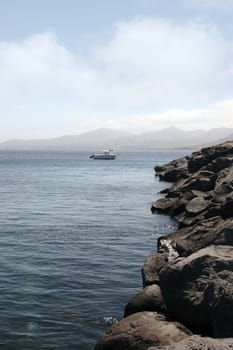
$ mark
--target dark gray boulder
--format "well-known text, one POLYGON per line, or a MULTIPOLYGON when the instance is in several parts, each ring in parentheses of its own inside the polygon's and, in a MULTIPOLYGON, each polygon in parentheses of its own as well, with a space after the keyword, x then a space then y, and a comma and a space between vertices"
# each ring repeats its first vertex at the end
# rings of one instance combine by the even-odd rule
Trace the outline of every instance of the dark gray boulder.
MULTIPOLYGON (((218 158, 224 158, 228 157, 232 155, 233 143, 229 141, 230 142, 224 142, 224 143, 201 149, 199 152, 194 152, 188 161, 188 171, 192 173, 193 173, 204 167, 211 169, 213 169, 213 165, 211 163, 218 158)), ((227 166, 228 166, 226 162, 225 164, 227 166)))
POLYGON ((225 156, 227 157, 220 157, 216 159, 213 160, 211 164, 212 164, 212 168, 214 172, 219 172, 224 169, 228 167, 233 163, 233 158, 231 157, 229 157, 225 156))
POLYGON ((160 242, 164 240, 169 240, 173 242, 173 246, 180 256, 187 256, 200 249, 206 248, 211 245, 233 245, 233 218, 224 220, 219 216, 215 216, 197 223, 193 226, 184 228, 178 230, 172 234, 161 236, 158 240, 158 248, 160 251, 160 242))
POLYGON ((158 286, 160 282, 159 279, 159 271, 167 264, 168 260, 166 254, 161 254, 157 253, 153 255, 149 255, 146 259, 144 263, 141 271, 142 273, 143 287, 145 287, 154 284, 158 284, 158 286))
POLYGON ((146 287, 140 292, 135 295, 129 302, 126 306, 125 308, 124 317, 126 317, 132 314, 142 311, 153 311, 162 312, 162 313, 166 311, 166 309, 161 292, 160 288, 158 285, 154 284, 146 287))
POLYGON ((169 212, 176 202, 178 200, 175 198, 160 198, 162 199, 158 199, 156 202, 152 203, 151 210, 153 214, 155 211, 159 213, 169 213, 169 212))
POLYGON ((156 173, 161 179, 166 181, 166 174, 172 172, 173 176, 168 180, 175 182, 173 186, 165 191, 166 197, 159 200, 152 205, 152 212, 156 211, 174 216, 179 221, 179 227, 186 227, 195 225, 196 223, 214 216, 219 215, 225 219, 233 216, 233 142, 225 142, 225 143, 210 147, 204 148, 198 152, 194 152, 191 157, 185 157, 156 168, 156 173), (181 170, 185 172, 185 176, 181 177, 181 170))
POLYGON ((206 210, 209 206, 209 202, 207 201, 202 197, 198 197, 191 199, 187 204, 185 209, 187 214, 191 216, 195 216, 206 210))
POLYGON ((185 213, 186 209, 186 207, 190 201, 191 201, 198 196, 195 193, 195 191, 189 191, 185 193, 183 193, 179 192, 179 196, 170 211, 171 215, 175 217, 178 215, 182 214, 180 213, 185 213))
POLYGON ((109 329, 102 335, 94 349, 95 350, 146 350, 151 346, 168 345, 186 338, 187 336, 191 335, 190 331, 178 322, 171 322, 167 317, 156 312, 139 312, 123 319, 109 329))
POLYGON ((188 169, 190 173, 195 172, 197 171, 206 164, 206 160, 203 156, 203 154, 199 153, 196 154, 194 153, 191 158, 188 162, 188 169))
POLYGON ((232 278, 233 264, 233 247, 229 246, 211 246, 194 253, 187 257, 178 259, 172 264, 161 270, 159 275, 162 294, 169 314, 194 332, 204 335, 213 335, 219 337, 233 336, 233 312, 232 308, 233 302, 233 282, 232 278), (230 310, 224 322, 224 316, 218 318, 217 314, 221 311, 223 316, 227 305, 229 306, 230 310))
POLYGON ((162 166, 156 166, 154 169, 156 173, 156 177, 157 175, 161 181, 174 182, 180 179, 185 179, 188 175, 188 168, 187 163, 189 158, 188 157, 185 157, 178 159, 171 162, 162 166))
POLYGON ((214 189, 217 176, 216 174, 212 174, 211 176, 204 174, 199 173, 194 175, 185 181, 181 188, 179 188, 175 189, 183 193, 184 193, 188 191, 197 190, 204 192, 210 191, 214 189))

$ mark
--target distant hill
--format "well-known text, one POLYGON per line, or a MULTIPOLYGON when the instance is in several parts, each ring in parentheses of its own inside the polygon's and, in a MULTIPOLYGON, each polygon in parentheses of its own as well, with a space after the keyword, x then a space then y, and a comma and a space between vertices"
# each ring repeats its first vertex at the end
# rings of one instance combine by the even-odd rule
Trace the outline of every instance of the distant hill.
POLYGON ((187 147, 196 148, 201 146, 205 146, 210 144, 217 143, 220 141, 224 141, 231 137, 233 129, 227 128, 217 128, 206 131, 201 130, 186 131, 173 127, 161 130, 143 134, 138 136, 135 141, 135 145, 140 148, 183 148, 187 147))
POLYGON ((52 139, 30 140, 11 140, 1 143, 0 144, 0 150, 51 151, 74 151, 85 150, 94 152, 100 150, 108 148, 112 148, 118 151, 127 150, 177 148, 197 148, 197 147, 233 139, 233 128, 218 128, 207 131, 201 130, 186 131, 173 127, 145 133, 137 135, 124 131, 109 129, 100 129, 76 135, 68 135, 52 139))
POLYGON ((88 132, 77 135, 67 135, 60 137, 51 139, 31 140, 11 140, 1 143, 0 144, 0 150, 37 150, 63 151, 88 150, 94 150, 99 149, 112 148, 117 145, 117 141, 118 139, 131 136, 131 134, 127 132, 109 129, 100 129, 88 132))

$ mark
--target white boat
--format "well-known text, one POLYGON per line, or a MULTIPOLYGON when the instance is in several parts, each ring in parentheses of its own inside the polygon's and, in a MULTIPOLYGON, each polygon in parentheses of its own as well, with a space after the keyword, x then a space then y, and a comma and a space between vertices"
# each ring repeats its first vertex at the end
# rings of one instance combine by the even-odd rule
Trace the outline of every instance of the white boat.
POLYGON ((116 154, 112 152, 114 151, 110 149, 111 150, 104 150, 103 153, 95 154, 93 154, 89 157, 93 159, 104 160, 112 160, 116 158, 116 154))

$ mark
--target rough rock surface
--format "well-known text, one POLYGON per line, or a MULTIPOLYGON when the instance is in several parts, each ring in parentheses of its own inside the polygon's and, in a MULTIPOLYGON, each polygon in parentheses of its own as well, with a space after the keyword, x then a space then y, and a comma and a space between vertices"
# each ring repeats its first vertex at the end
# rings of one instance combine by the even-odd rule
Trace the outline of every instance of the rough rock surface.
POLYGON ((194 225, 198 222, 218 215, 225 219, 233 216, 233 142, 228 142, 215 146, 205 148, 198 152, 194 152, 192 156, 179 159, 163 166, 158 166, 155 168, 156 174, 161 180, 175 182, 175 184, 165 191, 166 196, 153 203, 151 208, 152 212, 156 211, 174 216, 180 224, 180 228, 194 225))
POLYGON ((211 246, 194 253, 186 258, 179 258, 170 265, 160 271, 160 277, 161 289, 168 312, 172 317, 185 325, 194 332, 210 335, 216 337, 230 337, 233 333, 233 247, 229 246, 211 246))
POLYGON ((191 201, 186 204, 186 209, 187 215, 194 216, 199 214, 208 208, 209 205, 207 201, 202 197, 196 197, 191 200, 191 201))
POLYGON ((133 297, 126 306, 125 309, 124 316, 126 317, 132 314, 142 311, 151 311, 164 312, 167 310, 166 309, 159 285, 154 284, 146 287, 140 292, 133 297))
POLYGON ((147 350, 232 350, 233 348, 233 338, 223 339, 215 339, 206 337, 202 337, 197 335, 193 335, 193 336, 187 338, 177 343, 171 345, 155 347, 151 347, 147 350))
POLYGON ((204 296, 205 300, 211 300, 210 308, 211 314, 212 331, 214 337, 232 337, 233 331, 233 271, 225 270, 222 269, 222 271, 216 274, 213 280, 206 289, 204 296))
POLYGON ((188 163, 189 157, 184 157, 177 160, 175 160, 163 166, 156 166, 154 169, 155 171, 158 175, 160 179, 161 180, 170 182, 174 182, 180 179, 185 179, 188 175, 188 163))
POLYGON ((139 312, 121 320, 120 322, 114 325, 102 335, 94 349, 95 350, 146 350, 151 346, 155 346, 172 344, 173 342, 177 342, 185 338, 191 334, 191 332, 177 322, 171 322, 166 316, 153 312, 139 312))
POLYGON ((161 268, 165 266, 168 260, 166 255, 164 254, 156 254, 152 255, 149 255, 146 259, 144 264, 142 268, 142 272, 143 286, 144 287, 154 284, 158 284, 160 283, 159 278, 159 272, 161 268))
POLYGON ((108 330, 100 339, 94 350, 145 350, 189 350, 233 350, 233 140, 218 145, 204 148, 197 152, 164 165, 155 167, 156 176, 162 181, 172 182, 172 186, 161 191, 164 196, 152 204, 151 211, 173 216, 179 226, 177 231, 171 234, 161 236, 158 240, 157 254, 148 256, 142 268, 142 277, 144 290, 133 297, 125 308, 125 318, 108 330), (200 334, 193 336, 187 335, 191 331, 200 334), (179 323, 174 322, 180 322, 191 330, 189 331, 179 323), (160 314, 154 311, 159 309, 160 314))
MULTIPOLYGON (((161 240, 169 240, 173 242, 173 245, 177 251, 181 256, 186 256, 198 250, 206 247, 210 245, 233 245, 233 218, 225 220, 222 220, 220 216, 216 216, 209 219, 202 220, 201 222, 198 222, 193 226, 177 230, 175 233, 160 237, 158 241, 158 250, 161 251, 161 240)), ((151 270, 156 269, 153 267, 153 263, 151 260, 151 270)), ((159 257, 156 258, 159 260, 159 257)))
POLYGON ((232 155, 232 142, 229 141, 218 145, 204 148, 199 152, 196 152, 191 155, 193 156, 189 158, 188 163, 188 168, 189 172, 194 172, 198 170, 204 166, 208 166, 209 170, 213 168, 213 164, 212 162, 219 158, 226 157, 231 157, 232 155))
POLYGON ((152 203, 151 211, 154 212, 156 211, 162 213, 169 213, 169 212, 176 202, 178 200, 175 198, 160 198, 162 199, 158 199, 156 202, 152 203))

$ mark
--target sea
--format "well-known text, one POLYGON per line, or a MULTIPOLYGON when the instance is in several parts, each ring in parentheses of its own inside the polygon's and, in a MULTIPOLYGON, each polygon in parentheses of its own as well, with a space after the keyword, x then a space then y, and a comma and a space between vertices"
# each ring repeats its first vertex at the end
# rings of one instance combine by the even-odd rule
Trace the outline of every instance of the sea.
POLYGON ((169 185, 158 180, 154 173, 154 166, 163 164, 187 154, 188 150, 168 150, 164 151, 118 152, 116 160, 92 160, 87 152, 64 153, 60 152, 0 152, 0 349, 9 350, 91 350, 104 330, 123 317, 124 307, 133 296, 142 289, 141 268, 147 256, 156 252, 157 239, 160 235, 175 231, 176 223, 166 215, 152 214, 150 210, 152 202, 161 197, 159 192, 169 185))

